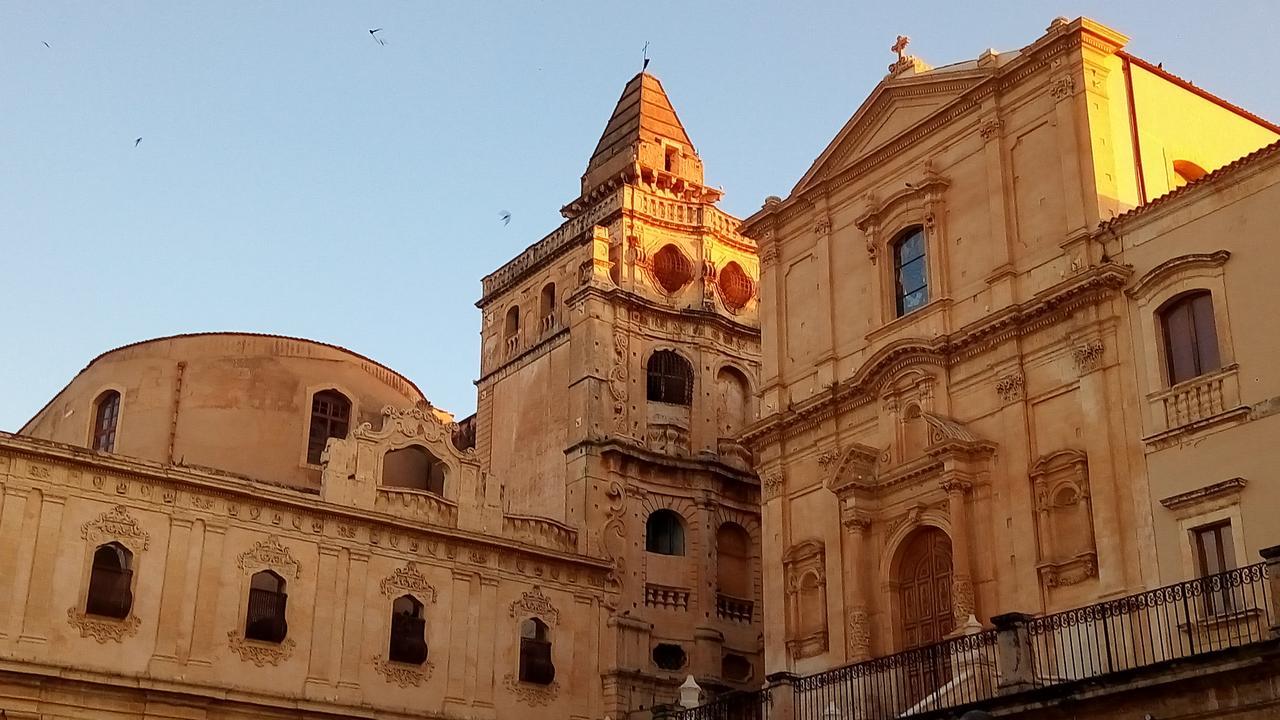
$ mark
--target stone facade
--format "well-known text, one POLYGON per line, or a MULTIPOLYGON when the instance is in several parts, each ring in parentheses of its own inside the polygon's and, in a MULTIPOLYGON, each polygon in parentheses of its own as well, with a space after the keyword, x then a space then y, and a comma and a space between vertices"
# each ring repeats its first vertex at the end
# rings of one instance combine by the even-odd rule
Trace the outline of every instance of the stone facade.
MULTIPOLYGON (((1243 458, 1242 443, 1261 447, 1266 424, 1244 421, 1264 414, 1276 392, 1269 382, 1242 396, 1229 349, 1214 382, 1217 404, 1165 426, 1166 386, 1150 380, 1158 344, 1149 331, 1153 304, 1198 283, 1221 290, 1232 277, 1227 252, 1264 253, 1267 193, 1193 188, 1200 176, 1280 138, 1279 129, 1123 51, 1125 36, 1091 21, 1059 19, 1027 47, 934 69, 898 49, 901 57, 785 200, 772 197, 742 228, 760 243, 763 352, 760 421, 746 431, 764 487, 766 669, 806 674, 940 640, 975 618, 982 625, 1001 612, 1049 613, 1189 577, 1184 526, 1155 502, 1175 493, 1206 493, 1215 512, 1231 514, 1246 486, 1230 477, 1258 478, 1267 456, 1243 458), (1199 421, 1234 430, 1196 451, 1174 449, 1200 433, 1199 421), (1161 213, 1152 199, 1191 181, 1161 213), (1101 228, 1102 222, 1140 206, 1153 208, 1101 228), (1210 470, 1226 453, 1237 453, 1234 463, 1210 470)), ((1220 301, 1266 292, 1265 261, 1256 257, 1220 301)), ((1278 541, 1271 523, 1260 522, 1238 546, 1242 565, 1252 550, 1278 541)), ((1254 333, 1249 341, 1255 359, 1275 350, 1272 334, 1254 333)), ((1224 347, 1241 334, 1223 328, 1224 347)))
POLYGON ((0 435, 0 541, 17 551, 0 557, 0 707, 11 717, 85 716, 168 717, 622 717, 674 699, 677 686, 690 672, 711 688, 749 687, 762 681, 759 486, 738 433, 754 419, 759 356, 756 244, 737 233, 738 221, 714 207, 722 193, 703 184, 701 161, 656 78, 642 73, 627 84, 560 227, 484 280, 481 372, 477 414, 460 422, 430 404, 412 381, 345 348, 294 338, 236 333, 187 334, 120 347, 95 359, 16 435, 0 435), (426 658, 420 662, 396 657, 396 605, 419 608, 426 658), (102 555, 127 558, 126 585, 107 597, 126 608, 117 618, 90 586, 122 576, 98 569, 102 555), (553 677, 526 675, 526 654, 549 640, 553 677), (260 620, 271 603, 284 603, 276 625, 260 620))

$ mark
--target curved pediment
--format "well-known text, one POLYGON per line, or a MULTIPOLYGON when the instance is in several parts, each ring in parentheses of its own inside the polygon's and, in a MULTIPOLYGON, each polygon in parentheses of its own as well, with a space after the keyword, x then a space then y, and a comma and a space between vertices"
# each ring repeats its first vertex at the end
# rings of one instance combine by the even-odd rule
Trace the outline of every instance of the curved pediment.
POLYGON ((425 445, 439 457, 452 457, 462 461, 475 462, 474 449, 460 450, 453 444, 453 437, 458 428, 458 424, 445 419, 432 406, 398 407, 387 405, 382 410, 382 426, 375 431, 371 423, 365 422, 351 432, 353 438, 395 448, 415 444, 425 445))

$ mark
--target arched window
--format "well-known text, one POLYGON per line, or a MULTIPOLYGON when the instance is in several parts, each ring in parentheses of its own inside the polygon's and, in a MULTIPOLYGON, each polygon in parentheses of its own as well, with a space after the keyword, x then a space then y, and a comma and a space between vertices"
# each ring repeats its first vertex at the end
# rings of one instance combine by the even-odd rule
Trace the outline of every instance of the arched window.
POLYGON ((554 283, 547 283, 542 289, 540 297, 539 312, 541 330, 544 332, 555 326, 556 294, 556 287, 554 283))
POLYGON ((692 263, 679 248, 672 244, 667 244, 655 253, 652 259, 653 265, 653 273, 659 284, 667 293, 673 294, 679 291, 693 279, 693 267, 692 263))
POLYGON ((690 405, 692 401, 693 385, 693 369, 689 362, 677 353, 669 350, 660 350, 652 354, 647 364, 647 400, 652 401, 680 405, 690 405))
POLYGON ((415 664, 422 664, 427 658, 428 648, 425 638, 424 605, 411 595, 404 595, 397 598, 392 604, 391 631, 388 657, 391 661, 415 664))
POLYGON ((717 588, 719 593, 739 600, 748 600, 752 597, 751 586, 752 582, 750 537, 746 530, 737 523, 723 523, 717 530, 717 588))
POLYGON ((1176 160, 1173 162, 1174 178, 1174 187, 1177 188, 1198 180, 1207 174, 1205 170, 1195 163, 1185 160, 1176 160))
POLYGON ((104 452, 113 452, 116 438, 116 434, 119 416, 121 396, 119 392, 114 390, 107 390, 100 395, 95 402, 92 441, 92 449, 104 452))
POLYGON ((520 320, 520 311, 518 306, 511 306, 505 315, 503 336, 505 340, 516 336, 519 332, 520 320))
POLYGON ((749 302, 754 293, 754 283, 750 276, 735 262, 729 261, 719 273, 718 283, 722 298, 726 306, 732 310, 739 310, 749 302))
POLYGON ((264 570, 254 574, 251 579, 245 625, 245 639, 276 643, 282 642, 287 634, 286 610, 287 598, 284 579, 272 571, 264 570))
POLYGON ((821 580, 816 572, 809 572, 802 576, 799 586, 799 604, 800 630, 802 637, 820 633, 826 631, 826 613, 824 592, 821 580))
POLYGON ((519 666, 519 681, 549 686, 554 680, 555 670, 552 660, 552 644, 550 640, 548 626, 537 617, 525 620, 521 626, 519 666))
POLYGON ((896 308, 899 318, 928 303, 928 293, 925 236, 922 227, 916 226, 901 233, 893 244, 896 308))
POLYGON ((1165 354, 1169 383, 1173 385, 1220 369, 1220 361, 1214 314, 1211 294, 1207 291, 1198 291, 1179 296, 1165 304, 1158 312, 1164 338, 1165 354))
POLYGON ((384 487, 399 487, 422 490, 443 496, 445 487, 446 465, 422 446, 413 445, 388 452, 384 455, 382 481, 384 487))
POLYGON ((132 553, 118 543, 113 542, 99 546, 94 552, 85 610, 87 614, 111 618, 124 619, 129 615, 132 603, 132 553))
POLYGON ((669 509, 661 509, 652 513, 648 518, 646 525, 646 551, 657 554, 681 556, 685 553, 684 544, 684 531, 683 520, 679 514, 669 509))
POLYGON ((336 390, 330 389, 314 393, 312 405, 308 441, 307 461, 311 464, 319 464, 327 442, 328 438, 345 438, 349 428, 351 404, 347 397, 336 390))

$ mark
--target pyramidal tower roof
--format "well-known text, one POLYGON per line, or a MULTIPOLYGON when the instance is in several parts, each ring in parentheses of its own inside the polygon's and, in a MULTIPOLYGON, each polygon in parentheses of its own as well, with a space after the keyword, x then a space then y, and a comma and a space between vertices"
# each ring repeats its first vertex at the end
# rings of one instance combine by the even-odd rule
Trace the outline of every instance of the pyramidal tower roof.
POLYGON ((682 145, 693 153, 693 146, 670 101, 660 81, 652 75, 642 72, 631 79, 626 85, 589 162, 588 171, 634 143, 638 139, 643 139, 651 142, 666 139, 682 145))
POLYGON ((691 141, 660 81, 652 75, 642 71, 627 82, 589 161, 582 179, 583 195, 620 180, 626 182, 641 176, 659 174, 700 185, 702 181, 702 166, 691 141))

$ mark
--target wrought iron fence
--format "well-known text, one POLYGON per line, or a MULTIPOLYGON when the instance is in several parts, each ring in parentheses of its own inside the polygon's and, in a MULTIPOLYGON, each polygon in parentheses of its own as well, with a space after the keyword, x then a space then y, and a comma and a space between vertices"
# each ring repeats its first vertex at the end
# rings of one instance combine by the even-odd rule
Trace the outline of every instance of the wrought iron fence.
POLYGON ((798 678, 795 682, 796 718, 822 718, 834 708, 839 717, 878 720, 907 716, 977 702, 994 696, 997 683, 995 653, 996 631, 988 630, 869 660, 817 674, 798 678))
POLYGON ((1109 601, 1032 619, 1029 624, 1036 684, 1047 685, 1082 679, 1241 646, 1268 639, 1271 621, 1267 572, 1262 562, 1215 575, 1200 578, 1109 601))

